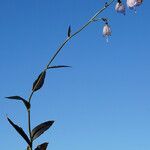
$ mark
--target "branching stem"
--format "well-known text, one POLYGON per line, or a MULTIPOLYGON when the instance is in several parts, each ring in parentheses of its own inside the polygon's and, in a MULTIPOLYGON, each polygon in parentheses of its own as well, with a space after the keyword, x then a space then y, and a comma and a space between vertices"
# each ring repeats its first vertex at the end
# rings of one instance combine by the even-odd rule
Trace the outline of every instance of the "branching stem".
MULTIPOLYGON (((52 56, 50 60, 43 71, 47 71, 48 68, 51 64, 62 49, 73 37, 79 33, 84 29, 90 24, 93 22, 97 21, 97 19, 96 19, 98 16, 100 14, 116 0, 110 0, 109 2, 104 5, 104 7, 99 10, 94 16, 89 19, 90 20, 86 22, 88 23, 86 23, 69 37, 68 36, 56 51, 53 56, 52 56)), ((32 142, 31 131, 31 111, 29 108, 28 113, 28 130, 30 137, 31 142, 31 146, 30 149, 33 150, 32 144, 33 140, 32 142)), ((34 91, 33 89, 28 99, 29 103, 31 103, 31 100, 34 93, 34 91)), ((36 89, 36 84, 35 87, 36 89)))

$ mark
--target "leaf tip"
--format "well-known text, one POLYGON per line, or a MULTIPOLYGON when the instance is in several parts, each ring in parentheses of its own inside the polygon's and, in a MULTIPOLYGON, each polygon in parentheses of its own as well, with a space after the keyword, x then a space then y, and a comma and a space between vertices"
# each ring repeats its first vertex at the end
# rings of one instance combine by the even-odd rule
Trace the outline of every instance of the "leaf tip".
POLYGON ((71 25, 69 25, 68 32, 68 37, 72 36, 71 35, 71 25))

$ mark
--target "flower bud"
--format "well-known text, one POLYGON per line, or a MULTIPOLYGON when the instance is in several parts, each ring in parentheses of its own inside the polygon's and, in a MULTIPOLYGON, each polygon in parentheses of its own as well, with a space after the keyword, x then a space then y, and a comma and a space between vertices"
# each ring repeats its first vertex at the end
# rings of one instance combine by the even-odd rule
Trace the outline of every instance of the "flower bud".
POLYGON ((120 1, 118 1, 115 7, 115 10, 119 13, 121 13, 125 15, 125 8, 124 4, 120 1))

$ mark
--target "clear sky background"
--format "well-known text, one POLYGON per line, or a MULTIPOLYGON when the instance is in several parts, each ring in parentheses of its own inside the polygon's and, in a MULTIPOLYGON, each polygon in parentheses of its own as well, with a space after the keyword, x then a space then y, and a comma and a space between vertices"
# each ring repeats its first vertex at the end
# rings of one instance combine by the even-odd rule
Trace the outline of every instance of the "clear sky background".
MULTIPOLYGON (((112 36, 108 45, 102 35, 103 22, 92 23, 88 28, 72 39, 55 60, 52 65, 71 65, 72 68, 53 70, 49 71, 43 88, 33 96, 32 103, 32 128, 40 123, 50 119, 56 121, 53 127, 36 141, 35 144, 39 144, 48 141, 49 145, 48 149, 55 150, 150 150, 150 50, 149 46, 150 24, 149 18, 150 2, 145 0, 143 5, 139 7, 135 15, 133 11, 127 10, 126 16, 118 14, 114 11, 114 4, 100 16, 110 18, 110 23, 112 30, 112 36)), ((65 38, 68 27, 71 23, 72 31, 75 31, 87 21, 106 2, 103 0, 62 0, 0 0, 0 69, 1 67, 0 79, 0 149, 9 150, 25 150, 26 144, 23 140, 8 123, 6 119, 6 114, 16 123, 22 127, 27 133, 27 113, 22 103, 6 100, 4 96, 19 95, 27 98, 31 91, 32 84, 46 64, 56 49, 65 38)))

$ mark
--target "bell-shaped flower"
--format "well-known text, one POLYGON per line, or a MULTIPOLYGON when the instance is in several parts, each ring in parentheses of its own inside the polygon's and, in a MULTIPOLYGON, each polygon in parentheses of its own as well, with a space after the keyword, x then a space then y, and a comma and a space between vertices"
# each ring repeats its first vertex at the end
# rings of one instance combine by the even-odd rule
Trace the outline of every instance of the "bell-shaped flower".
POLYGON ((127 0, 127 5, 130 9, 134 9, 135 8, 137 4, 137 0, 127 0))
POLYGON ((125 7, 125 5, 119 0, 118 0, 117 5, 116 3, 115 10, 119 13, 121 13, 125 15, 125 10, 126 12, 125 7))
POLYGON ((111 29, 109 25, 107 24, 109 23, 106 23, 103 28, 103 36, 106 37, 106 41, 108 42, 108 37, 111 36, 111 29))
POLYGON ((127 0, 127 5, 130 9, 134 9, 136 13, 136 7, 141 5, 143 1, 144 0, 127 0))

